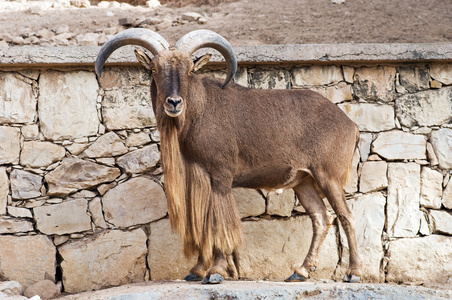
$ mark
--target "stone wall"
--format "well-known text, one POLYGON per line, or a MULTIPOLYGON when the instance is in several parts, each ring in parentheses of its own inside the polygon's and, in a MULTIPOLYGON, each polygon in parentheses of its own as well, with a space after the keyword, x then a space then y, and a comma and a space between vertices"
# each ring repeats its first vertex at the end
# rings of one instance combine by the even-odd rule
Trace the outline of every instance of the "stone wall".
MULTIPOLYGON (((107 66, 101 80, 97 79, 90 66, 49 65, 37 64, 0 66, 0 280, 17 280, 25 287, 45 279, 61 282, 66 292, 73 293, 146 280, 179 279, 186 275, 196 259, 184 260, 181 241, 170 230, 160 164, 159 137, 149 98, 150 76, 128 59, 122 66, 107 66)), ((359 126, 361 133, 352 179, 345 188, 350 206, 355 216, 358 241, 364 264, 364 281, 427 284, 452 284, 452 67, 450 60, 431 61, 417 58, 406 61, 381 61, 376 57, 365 62, 348 59, 321 64, 286 61, 252 64, 241 58, 236 83, 255 88, 312 89, 326 96, 348 114, 359 126)), ((310 221, 291 190, 279 195, 262 191, 235 189, 234 193, 244 225, 244 242, 241 252, 241 274, 243 278, 281 280, 291 274, 291 264, 302 261, 308 250, 312 233, 310 221)), ((341 227, 336 220, 322 248, 320 266, 314 274, 314 278, 341 278, 348 264, 348 245, 341 227)), ((210 66, 205 75, 223 77, 223 71, 210 66)))

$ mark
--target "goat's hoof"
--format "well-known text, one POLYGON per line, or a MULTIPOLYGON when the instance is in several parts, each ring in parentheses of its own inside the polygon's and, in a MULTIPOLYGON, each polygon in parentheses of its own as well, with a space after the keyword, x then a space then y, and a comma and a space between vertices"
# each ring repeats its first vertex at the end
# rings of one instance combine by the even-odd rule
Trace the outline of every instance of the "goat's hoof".
POLYGON ((305 276, 297 274, 295 271, 289 278, 285 279, 285 282, 303 282, 307 280, 307 278, 305 276))
POLYGON ((223 276, 217 273, 209 275, 208 275, 202 280, 202 284, 218 284, 223 282, 224 278, 223 276))
POLYGON ((354 283, 359 283, 360 281, 360 276, 346 274, 343 278, 344 283, 345 282, 354 283))
POLYGON ((186 281, 201 281, 204 279, 200 276, 192 273, 190 273, 183 279, 186 281))

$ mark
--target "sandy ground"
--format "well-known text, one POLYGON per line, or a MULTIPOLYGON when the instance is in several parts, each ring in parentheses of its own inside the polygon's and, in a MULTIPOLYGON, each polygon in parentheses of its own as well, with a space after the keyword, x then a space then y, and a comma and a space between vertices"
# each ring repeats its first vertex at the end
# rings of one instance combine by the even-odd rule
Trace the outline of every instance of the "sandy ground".
POLYGON ((51 8, 48 0, 46 5, 38 6, 39 1, 30 1, 18 4, 8 1, 0 0, 0 40, 7 40, 12 45, 10 38, 21 37, 33 44, 55 45, 42 38, 32 38, 40 29, 47 29, 53 32, 61 31, 61 26, 68 24, 69 44, 77 44, 76 35, 106 32, 107 35, 121 30, 126 27, 119 25, 118 19, 127 18, 136 20, 150 18, 166 20, 158 25, 146 25, 151 29, 156 30, 171 42, 175 42, 180 37, 191 30, 203 28, 216 31, 228 39, 233 45, 254 44, 344 43, 432 43, 452 41, 452 6, 450 0, 402 0, 398 1, 370 0, 348 0, 338 5, 329 0, 241 0, 212 6, 210 5, 177 7, 166 4, 157 8, 137 7, 126 5, 100 8, 96 4, 86 8, 65 7, 51 8), (181 15, 185 12, 198 12, 206 18, 205 24, 181 20, 181 15))

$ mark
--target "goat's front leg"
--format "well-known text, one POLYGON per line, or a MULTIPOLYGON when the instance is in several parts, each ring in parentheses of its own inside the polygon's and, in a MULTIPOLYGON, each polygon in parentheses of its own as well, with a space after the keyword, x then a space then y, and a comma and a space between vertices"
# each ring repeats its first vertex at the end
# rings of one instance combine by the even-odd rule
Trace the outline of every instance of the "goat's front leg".
POLYGON ((184 278, 184 280, 189 281, 202 281, 203 279, 207 274, 207 270, 205 267, 205 263, 202 255, 201 252, 198 256, 198 260, 196 265, 191 269, 189 274, 184 278))

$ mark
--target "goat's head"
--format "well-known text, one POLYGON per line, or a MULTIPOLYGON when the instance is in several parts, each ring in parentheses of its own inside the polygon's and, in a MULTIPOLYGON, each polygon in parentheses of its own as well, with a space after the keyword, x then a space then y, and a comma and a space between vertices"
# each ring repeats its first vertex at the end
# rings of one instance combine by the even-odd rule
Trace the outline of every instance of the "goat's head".
POLYGON ((157 89, 158 101, 159 105, 162 105, 166 114, 171 117, 178 117, 183 112, 187 95, 190 76, 197 70, 207 63, 210 58, 210 54, 206 54, 193 62, 190 57, 197 49, 210 47, 218 50, 224 57, 226 61, 228 69, 228 74, 226 79, 221 88, 225 88, 235 74, 237 67, 236 58, 230 43, 221 36, 214 32, 207 30, 199 30, 193 31, 183 36, 176 44, 176 48, 170 48, 169 44, 162 36, 157 33, 147 29, 134 28, 126 30, 116 35, 105 43, 102 47, 96 60, 95 67, 96 73, 100 78, 102 71, 102 66, 112 52, 121 47, 127 45, 136 45, 144 47, 152 53, 153 57, 149 57, 146 53, 140 50, 135 50, 135 54, 140 63, 151 72, 157 89))

